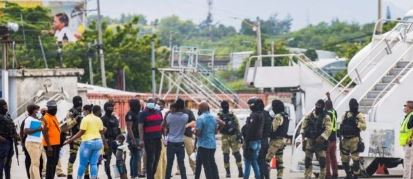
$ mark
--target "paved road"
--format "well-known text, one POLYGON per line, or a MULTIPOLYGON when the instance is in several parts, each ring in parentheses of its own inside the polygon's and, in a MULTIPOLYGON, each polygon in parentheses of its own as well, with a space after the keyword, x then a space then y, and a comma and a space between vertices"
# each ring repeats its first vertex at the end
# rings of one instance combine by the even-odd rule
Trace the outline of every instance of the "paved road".
MULTIPOLYGON (((15 179, 23 179, 27 178, 24 167, 24 161, 25 155, 21 152, 19 152, 20 167, 17 164, 15 157, 13 157, 12 178, 15 179)), ((291 152, 284 152, 285 156, 284 157, 284 161, 286 169, 284 173, 284 178, 292 179, 296 179, 303 178, 303 173, 291 173, 289 170, 290 162, 290 158, 291 152)), ((221 152, 220 146, 222 146, 218 140, 218 147, 217 151, 215 155, 215 159, 217 163, 221 178, 225 178, 225 170, 223 164, 223 156, 221 152)), ((237 168, 236 167, 234 158, 231 155, 231 171, 235 179, 238 174, 237 168)), ((68 146, 65 146, 64 149, 66 152, 62 158, 62 164, 65 171, 67 166, 68 156, 68 146)), ((187 172, 189 168, 188 178, 194 178, 194 176, 188 165, 187 156, 185 159, 185 163, 187 172)), ((106 177, 102 164, 99 169, 99 179, 105 179, 106 177)), ((389 170, 393 174, 401 174, 400 168, 395 170, 389 170)), ((276 170, 271 170, 271 178, 276 178, 276 170)), ((340 170, 339 175, 344 177, 344 172, 340 170)), ((76 174, 77 170, 77 162, 75 165, 74 173, 76 174)), ((290 146, 286 146, 286 150, 290 151, 290 146)), ((129 159, 127 159, 128 172, 130 171, 128 165, 129 159)), ((173 179, 179 179, 179 176, 174 176, 173 179)), ((173 174, 176 170, 176 165, 174 166, 173 174)), ((253 172, 252 171, 250 178, 253 178, 253 172)), ((112 160, 113 165, 115 160, 112 160)), ((383 177, 386 178, 392 178, 390 177, 383 177)))

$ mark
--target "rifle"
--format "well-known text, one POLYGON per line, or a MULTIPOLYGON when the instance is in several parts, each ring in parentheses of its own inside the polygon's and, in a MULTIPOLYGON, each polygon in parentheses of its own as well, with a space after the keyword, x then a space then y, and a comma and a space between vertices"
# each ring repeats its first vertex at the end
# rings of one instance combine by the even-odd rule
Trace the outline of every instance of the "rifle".
POLYGON ((18 147, 18 142, 17 138, 14 138, 14 147, 16 154, 16 158, 18 166, 19 166, 19 161, 18 154, 19 156, 18 152, 18 148, 17 145, 18 147))

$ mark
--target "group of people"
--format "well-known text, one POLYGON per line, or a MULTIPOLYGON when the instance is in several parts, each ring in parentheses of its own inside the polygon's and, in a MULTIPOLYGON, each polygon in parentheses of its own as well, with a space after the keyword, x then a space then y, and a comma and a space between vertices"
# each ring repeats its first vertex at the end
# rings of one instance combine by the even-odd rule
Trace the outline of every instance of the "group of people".
MULTIPOLYGON (((275 156, 277 163, 277 178, 283 178, 283 151, 286 145, 289 117, 284 108, 284 103, 279 100, 273 100, 269 111, 264 110, 264 102, 258 98, 252 98, 247 102, 252 113, 247 117, 245 125, 241 127, 236 115, 230 110, 230 102, 221 101, 221 109, 216 116, 211 112, 207 102, 199 103, 197 117, 185 105, 185 101, 179 98, 171 104, 169 110, 164 109, 166 103, 162 100, 150 99, 145 102, 133 98, 129 102, 130 111, 125 115, 126 127, 126 134, 121 131, 118 119, 114 114, 114 101, 108 101, 103 105, 104 115, 99 105, 83 105, 81 96, 74 96, 73 106, 61 122, 56 116, 58 108, 55 100, 47 101, 47 109, 40 109, 39 105, 31 104, 27 105, 27 116, 21 124, 19 137, 15 129, 15 125, 8 112, 6 100, 0 100, 0 178, 10 179, 11 158, 16 149, 13 145, 20 136, 26 155, 26 167, 28 179, 42 179, 42 168, 46 168, 45 179, 53 179, 55 175, 61 148, 68 143, 70 150, 67 179, 73 178, 73 166, 79 154, 79 165, 76 178, 98 178, 98 165, 103 162, 107 178, 111 178, 111 157, 115 154, 117 169, 121 178, 128 178, 126 167, 126 149, 130 152, 130 168, 129 177, 134 178, 141 177, 154 178, 159 164, 165 166, 160 178, 171 178, 174 161, 177 157, 178 172, 183 179, 187 178, 187 171, 184 164, 185 152, 188 157, 190 167, 194 173, 196 179, 200 178, 202 168, 207 179, 217 179, 219 172, 215 161, 216 141, 216 134, 220 132, 226 177, 231 177, 230 164, 230 152, 234 156, 238 170, 238 177, 248 179, 252 168, 257 179, 270 179, 269 163, 275 156), (160 162, 162 147, 166 147, 166 163, 160 162), (42 152, 46 152, 47 158, 42 158, 42 152), (45 159, 46 166, 41 165, 45 159), (142 165, 147 172, 141 170, 142 165)), ((349 100, 349 110, 343 114, 342 121, 337 121, 337 113, 334 109, 328 92, 326 101, 318 100, 312 113, 305 117, 301 125, 302 149, 305 153, 305 179, 313 176, 312 165, 313 154, 315 154, 320 166, 319 178, 338 178, 336 151, 338 139, 342 163, 347 178, 357 178, 360 172, 359 153, 365 149, 359 133, 367 128, 363 113, 359 113, 357 100, 353 99, 349 100)), ((409 161, 413 123, 413 102, 408 101, 405 106, 406 117, 402 124, 399 143, 406 148, 405 175, 411 175, 411 166, 409 161)))

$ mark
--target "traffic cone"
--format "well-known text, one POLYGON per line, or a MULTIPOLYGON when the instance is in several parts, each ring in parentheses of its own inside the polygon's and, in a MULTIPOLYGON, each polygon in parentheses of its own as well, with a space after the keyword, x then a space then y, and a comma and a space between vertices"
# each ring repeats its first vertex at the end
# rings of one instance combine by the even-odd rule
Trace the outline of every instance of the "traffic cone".
POLYGON ((380 174, 384 175, 385 173, 385 165, 383 164, 379 164, 379 165, 376 171, 376 174, 380 174))
POLYGON ((271 161, 271 169, 276 169, 276 159, 274 156, 271 161))

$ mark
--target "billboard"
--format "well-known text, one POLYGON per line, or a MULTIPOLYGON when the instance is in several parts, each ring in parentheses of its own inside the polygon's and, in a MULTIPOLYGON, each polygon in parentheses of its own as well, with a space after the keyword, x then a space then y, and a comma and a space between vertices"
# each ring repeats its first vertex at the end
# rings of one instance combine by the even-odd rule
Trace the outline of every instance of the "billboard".
MULTIPOLYGON (((53 29, 53 33, 56 38, 58 42, 72 42, 76 41, 81 38, 82 35, 85 30, 85 14, 86 4, 85 0, 7 0, 7 2, 15 3, 23 7, 32 8, 38 6, 49 8, 53 17, 53 23, 51 28, 53 29)), ((4 1, 0 3, 0 7, 4 7, 4 1)))

